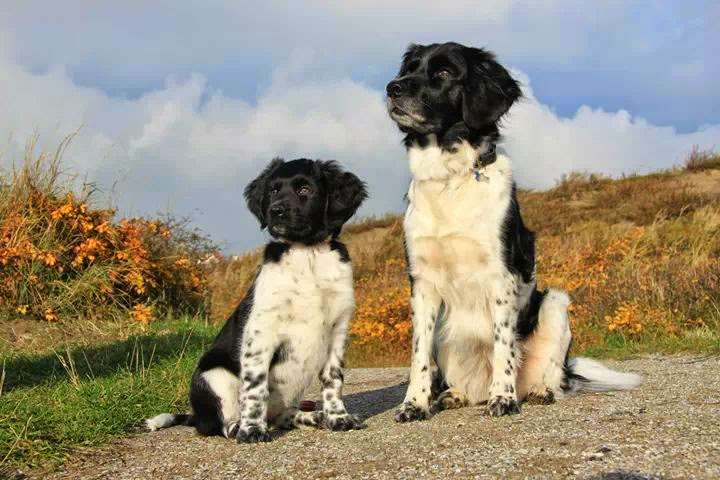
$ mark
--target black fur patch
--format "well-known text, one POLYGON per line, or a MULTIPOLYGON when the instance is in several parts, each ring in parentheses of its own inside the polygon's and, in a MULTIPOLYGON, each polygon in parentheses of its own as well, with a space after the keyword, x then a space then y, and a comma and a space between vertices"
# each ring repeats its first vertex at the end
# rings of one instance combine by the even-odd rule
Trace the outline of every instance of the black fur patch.
POLYGON ((530 299, 523 309, 519 312, 516 332, 521 341, 530 336, 536 329, 539 321, 539 310, 543 300, 547 294, 548 290, 547 289, 542 292, 535 290, 531 295, 530 299))
POLYGON ((256 388, 266 380, 267 376, 265 373, 260 373, 256 375, 253 375, 249 372, 244 374, 243 381, 248 383, 246 390, 247 392, 256 388))
POLYGON ((533 276, 535 263, 535 236, 533 232, 526 228, 521 216, 519 206, 517 200, 516 187, 513 182, 511 193, 511 201, 505 219, 502 230, 503 258, 507 270, 520 275, 525 283, 529 283, 533 280, 533 276))
POLYGON ((276 349, 271 360, 270 369, 279 364, 283 363, 289 359, 292 350, 288 341, 283 341, 276 349))
POLYGON ((266 245, 264 252, 263 263, 275 263, 279 262, 282 257, 290 248, 290 244, 281 242, 271 242, 266 245))
POLYGON ((337 251, 340 257, 341 262, 345 263, 349 263, 351 261, 349 253, 347 248, 345 244, 335 239, 330 241, 330 247, 332 251, 337 251))

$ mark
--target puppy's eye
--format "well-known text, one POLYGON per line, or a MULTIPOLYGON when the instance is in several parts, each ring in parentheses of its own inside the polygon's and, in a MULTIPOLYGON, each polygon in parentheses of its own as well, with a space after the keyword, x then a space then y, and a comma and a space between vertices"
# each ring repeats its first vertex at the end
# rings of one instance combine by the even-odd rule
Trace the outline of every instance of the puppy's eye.
POLYGON ((452 73, 449 69, 443 68, 442 68, 438 70, 433 74, 433 78, 442 79, 446 79, 450 77, 451 77, 452 73))
POLYGON ((277 194, 279 192, 279 188, 276 186, 270 188, 270 194, 273 195, 277 194))
POLYGON ((301 187, 297 189, 297 194, 300 196, 307 196, 311 194, 311 190, 310 187, 305 185, 306 186, 301 186, 301 187))

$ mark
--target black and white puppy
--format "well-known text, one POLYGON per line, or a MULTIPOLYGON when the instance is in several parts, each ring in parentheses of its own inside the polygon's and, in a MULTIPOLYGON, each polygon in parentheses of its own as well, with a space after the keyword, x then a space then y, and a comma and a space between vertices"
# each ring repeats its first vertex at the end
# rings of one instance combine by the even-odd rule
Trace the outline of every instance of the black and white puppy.
POLYGON ((268 422, 279 428, 289 429, 303 425, 342 430, 363 428, 364 424, 358 417, 348 414, 342 400, 344 352, 348 327, 355 306, 352 269, 347 249, 337 238, 343 225, 355 212, 367 196, 365 184, 353 174, 342 170, 335 162, 303 159, 286 162, 275 158, 260 175, 246 187, 245 196, 250 210, 276 240, 266 244, 262 266, 246 296, 227 321, 208 351, 202 356, 192 378, 190 397, 193 415, 161 414, 145 423, 152 430, 178 424, 193 425, 203 435, 235 436, 239 442, 269 441, 268 422), (322 387, 323 411, 305 412, 298 410, 299 402, 318 373, 322 387))
POLYGON ((435 406, 442 409, 487 402, 487 413, 494 416, 518 413, 523 399, 549 403, 566 391, 628 389, 640 383, 639 376, 615 372, 590 359, 567 359, 571 338, 567 312, 569 297, 564 291, 550 289, 542 293, 536 290, 534 236, 524 225, 517 201, 510 159, 495 147, 499 139, 498 122, 522 93, 519 85, 488 51, 452 43, 409 46, 397 77, 387 85, 388 113, 404 133, 412 178, 407 196, 409 201, 404 220, 404 234, 412 287, 413 343, 410 382, 405 399, 395 415, 400 422, 429 418, 435 406), (438 370, 437 383, 432 383, 430 363, 433 354, 438 370), (436 404, 431 385, 438 395, 436 404))

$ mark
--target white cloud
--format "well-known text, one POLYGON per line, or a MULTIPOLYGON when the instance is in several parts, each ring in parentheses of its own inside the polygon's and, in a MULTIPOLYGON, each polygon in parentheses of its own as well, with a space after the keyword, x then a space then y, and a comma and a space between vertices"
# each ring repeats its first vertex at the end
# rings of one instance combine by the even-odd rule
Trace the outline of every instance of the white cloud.
MULTIPOLYGON (((313 52, 306 52, 276 74, 253 105, 214 89, 203 75, 195 74, 183 79, 169 79, 163 87, 134 99, 111 98, 100 90, 77 86, 62 68, 39 74, 30 73, 0 54, 0 90, 12 94, 0 96, 0 136, 13 135, 5 164, 20 154, 28 137, 37 129, 44 147, 53 149, 66 133, 83 126, 67 155, 68 166, 109 189, 116 180, 115 197, 122 212, 152 214, 167 207, 182 215, 193 213, 198 225, 234 249, 248 247, 260 241, 255 221, 247 214, 241 195, 242 188, 272 156, 336 158, 369 182, 371 197, 364 214, 401 210, 408 177, 400 135, 386 116, 383 93, 350 79, 303 80, 305 69, 312 69, 313 52)), ((525 100, 513 108, 505 123, 506 147, 515 160, 517 176, 522 186, 547 187, 563 173, 579 169, 611 174, 653 170, 679 163, 693 144, 712 147, 720 136, 720 126, 707 126, 695 132, 680 135, 672 128, 656 126, 625 111, 609 112, 581 107, 572 118, 561 118, 547 106, 538 102, 528 86, 525 100)), ((515 72, 528 85, 530 81, 520 72, 515 72)))
POLYGON ((516 176, 522 185, 537 188, 548 187, 563 174, 573 170, 596 172, 617 176, 622 174, 648 172, 680 164, 694 144, 708 149, 714 147, 720 138, 720 125, 708 125, 690 133, 678 133, 674 128, 657 126, 639 117, 634 117, 627 111, 608 112, 583 106, 570 118, 562 118, 555 114, 551 108, 538 102, 533 94, 528 77, 516 70, 515 75, 524 82, 525 99, 513 107, 505 122, 506 147, 515 159, 516 176))

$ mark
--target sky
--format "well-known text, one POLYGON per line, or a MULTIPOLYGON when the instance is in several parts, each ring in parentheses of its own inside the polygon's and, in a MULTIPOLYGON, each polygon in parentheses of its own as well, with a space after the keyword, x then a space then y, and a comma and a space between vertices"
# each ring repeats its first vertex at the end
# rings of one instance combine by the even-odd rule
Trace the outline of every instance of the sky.
POLYGON ((569 171, 588 171, 614 175, 647 172, 680 164, 693 145, 720 149, 720 65, 715 45, 720 37, 720 3, 713 1, 446 1, 239 1, 31 1, 0 0, 0 164, 6 167, 20 160, 28 140, 38 134, 38 149, 54 150, 63 137, 77 131, 64 159, 64 169, 100 186, 103 200, 117 207, 121 215, 153 215, 162 211, 188 218, 231 253, 260 245, 266 238, 243 204, 242 189, 272 157, 336 159, 369 183, 370 198, 357 215, 363 216, 402 211, 409 176, 401 136, 386 114, 384 86, 395 74, 407 44, 455 41, 492 50, 522 83, 525 96, 505 117, 503 147, 512 158, 519 187, 546 189, 569 171))

